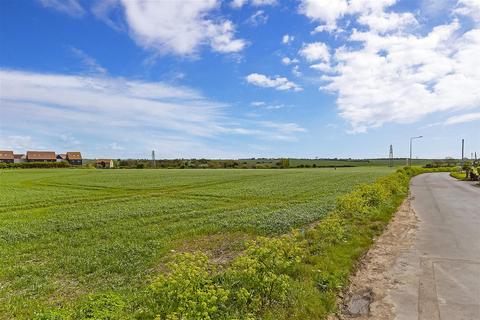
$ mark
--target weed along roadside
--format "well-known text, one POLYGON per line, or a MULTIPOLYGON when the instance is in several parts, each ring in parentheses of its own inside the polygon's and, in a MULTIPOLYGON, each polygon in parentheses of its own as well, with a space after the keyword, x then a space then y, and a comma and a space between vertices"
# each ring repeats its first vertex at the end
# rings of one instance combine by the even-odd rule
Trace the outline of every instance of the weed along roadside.
POLYGON ((399 170, 370 184, 361 185, 349 193, 338 198, 335 208, 318 223, 280 237, 258 237, 247 242, 243 251, 226 265, 218 265, 207 254, 200 252, 172 253, 166 266, 166 272, 152 280, 143 291, 128 299, 111 292, 91 295, 67 308, 52 308, 37 314, 37 319, 322 319, 337 311, 336 301, 338 295, 345 286, 358 258, 369 248, 374 238, 380 234, 406 195, 411 177, 426 172, 450 171, 446 169, 425 169, 414 167, 407 167, 399 170))

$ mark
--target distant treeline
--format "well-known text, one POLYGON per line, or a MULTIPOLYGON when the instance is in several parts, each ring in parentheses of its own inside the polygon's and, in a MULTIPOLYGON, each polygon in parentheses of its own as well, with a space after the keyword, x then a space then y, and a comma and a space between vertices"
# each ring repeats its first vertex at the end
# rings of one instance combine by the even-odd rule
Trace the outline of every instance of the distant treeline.
MULTIPOLYGON (((335 168, 348 167, 371 166, 386 166, 391 165, 397 167, 406 165, 406 159, 398 158, 391 161, 388 159, 306 159, 284 158, 280 159, 258 158, 251 158, 249 159, 241 159, 235 160, 223 159, 161 159, 154 162, 149 159, 120 159, 114 160, 114 168, 121 169, 149 169, 151 168, 162 169, 259 169, 305 168, 335 168)), ((72 166, 65 162, 34 162, 12 163, 0 163, 0 168, 95 168, 95 164, 94 160, 84 160, 84 166, 72 166)), ((453 167, 461 164, 460 160, 450 158, 441 160, 423 159, 412 159, 412 165, 419 166, 423 166, 428 168, 453 167)))

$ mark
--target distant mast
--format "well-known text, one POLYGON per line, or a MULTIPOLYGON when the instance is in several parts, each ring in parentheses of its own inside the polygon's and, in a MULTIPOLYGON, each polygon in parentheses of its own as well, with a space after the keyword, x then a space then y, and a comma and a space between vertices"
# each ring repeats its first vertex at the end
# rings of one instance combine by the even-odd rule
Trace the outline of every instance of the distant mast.
POLYGON ((155 153, 154 149, 153 151, 152 149, 152 167, 155 168, 156 168, 155 153))
POLYGON ((389 167, 393 167, 393 145, 390 145, 389 156, 389 167))

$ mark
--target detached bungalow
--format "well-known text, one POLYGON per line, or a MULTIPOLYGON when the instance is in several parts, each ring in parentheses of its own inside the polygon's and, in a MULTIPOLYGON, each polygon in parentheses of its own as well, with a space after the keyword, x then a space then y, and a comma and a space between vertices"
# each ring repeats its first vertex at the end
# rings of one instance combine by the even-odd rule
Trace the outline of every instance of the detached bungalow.
POLYGON ((66 155, 66 160, 72 165, 82 165, 82 157, 80 152, 67 152, 66 155))
POLYGON ((98 159, 94 162, 96 163, 96 168, 113 168, 114 166, 113 160, 111 159, 98 159))
POLYGON ((56 158, 57 160, 55 161, 59 162, 66 161, 66 154, 57 154, 56 158))
POLYGON ((0 162, 7 163, 14 163, 14 155, 13 151, 0 151, 0 162))
POLYGON ((27 155, 26 156, 27 162, 56 162, 56 156, 55 152, 51 151, 27 151, 27 155))
POLYGON ((17 163, 26 162, 26 159, 24 154, 14 154, 14 163, 17 163))

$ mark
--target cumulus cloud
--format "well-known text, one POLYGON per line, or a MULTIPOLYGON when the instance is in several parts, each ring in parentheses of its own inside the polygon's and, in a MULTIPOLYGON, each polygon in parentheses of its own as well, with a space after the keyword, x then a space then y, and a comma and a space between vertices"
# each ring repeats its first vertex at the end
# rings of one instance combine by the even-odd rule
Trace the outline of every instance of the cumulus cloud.
POLYGON ((380 31, 385 31, 393 29, 400 26, 404 26, 417 22, 411 13, 401 14, 385 14, 384 9, 395 4, 396 0, 358 0, 354 1, 340 0, 335 1, 325 0, 302 0, 301 4, 299 8, 300 12, 308 17, 313 21, 323 23, 314 30, 317 32, 343 30, 337 26, 338 20, 348 15, 359 15, 358 23, 365 24, 380 31))
POLYGON ((469 16, 475 21, 480 24, 480 1, 476 0, 459 0, 458 2, 458 6, 455 11, 457 13, 463 15, 469 16))
POLYGON ((288 90, 299 91, 303 90, 302 88, 293 82, 289 81, 287 78, 278 76, 273 78, 271 78, 265 75, 257 73, 252 73, 247 76, 246 79, 248 83, 261 87, 269 88, 273 88, 277 90, 284 91, 288 90))
POLYGON ((428 114, 443 111, 468 109, 480 106, 480 67, 474 55, 480 51, 480 29, 469 31, 460 35, 458 21, 450 24, 436 27, 427 36, 401 35, 384 37, 370 33, 354 33, 351 38, 362 43, 363 47, 358 50, 339 49, 335 57, 338 63, 334 70, 339 74, 326 78, 332 82, 323 88, 336 92, 338 96, 337 102, 342 116, 352 123, 354 131, 364 131, 369 127, 378 127, 388 122, 413 122, 428 114))
POLYGON ((218 8, 220 4, 217 0, 202 0, 190 2, 176 1, 134 1, 122 0, 125 11, 125 15, 132 35, 137 43, 148 49, 153 49, 162 53, 169 52, 181 55, 195 54, 200 45, 208 45, 215 51, 226 53, 242 51, 246 43, 243 39, 235 39, 235 28, 232 22, 228 20, 214 20, 209 18, 209 14, 218 8))
MULTIPOLYGON (((224 53, 232 53, 241 51, 246 46, 246 41, 235 37, 236 29, 232 21, 222 18, 218 13, 221 4, 220 0, 172 1, 149 1, 141 0, 137 1, 123 0, 100 0, 91 6, 92 13, 99 19, 115 30, 120 31, 127 29, 130 35, 136 43, 144 48, 160 54, 168 53, 187 56, 195 55, 201 46, 208 46, 214 51, 224 53), (122 13, 120 18, 118 12, 122 13)), ((77 0, 39 0, 42 5, 77 17, 84 15, 85 11, 77 0)), ((256 20, 266 19, 265 15, 259 15, 256 20)), ((260 5, 262 1, 253 1, 253 4, 260 5)))
POLYGON ((300 55, 310 62, 321 60, 326 61, 324 62, 329 62, 330 58, 330 56, 328 48, 326 44, 321 42, 313 42, 315 43, 310 43, 303 46, 301 50, 299 52, 300 55))
POLYGON ((461 1, 458 7, 449 7, 454 14, 450 22, 433 27, 425 35, 416 31, 416 27, 420 25, 412 13, 397 13, 389 9, 396 1, 392 0, 378 1, 363 0, 338 2, 302 1, 301 11, 313 20, 329 24, 337 28, 336 23, 343 15, 354 14, 357 23, 365 25, 367 29, 360 31, 350 28, 344 41, 334 49, 328 62, 328 50, 319 49, 300 53, 308 60, 312 61, 316 59, 321 62, 309 66, 323 73, 320 80, 324 82, 322 89, 336 94, 338 108, 341 116, 351 124, 351 132, 364 132, 371 128, 382 126, 387 123, 409 123, 417 121, 429 114, 436 113, 476 109, 480 107, 480 66, 476 60, 480 49, 480 30, 454 17, 462 9, 461 15, 468 14, 475 18, 473 2, 461 1), (329 15, 321 10, 325 5, 329 15))

